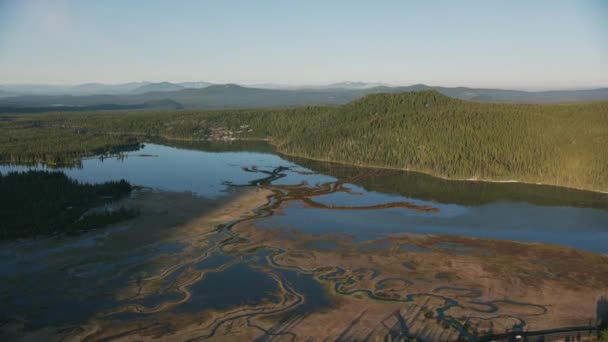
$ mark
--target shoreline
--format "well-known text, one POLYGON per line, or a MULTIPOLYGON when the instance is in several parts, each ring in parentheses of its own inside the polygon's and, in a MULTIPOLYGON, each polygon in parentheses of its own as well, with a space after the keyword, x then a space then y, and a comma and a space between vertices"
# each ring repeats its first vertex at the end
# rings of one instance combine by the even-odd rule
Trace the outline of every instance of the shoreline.
MULTIPOLYGON (((608 189, 596 189, 539 182, 525 181, 516 179, 504 180, 496 180, 484 178, 477 178, 473 177, 467 178, 456 178, 440 175, 427 170, 409 169, 395 167, 364 164, 355 164, 350 162, 331 160, 281 151, 279 145, 274 143, 272 138, 237 138, 230 140, 206 140, 182 138, 163 136, 141 136, 142 140, 138 144, 153 143, 163 145, 162 139, 165 142, 177 141, 175 142, 213 142, 230 143, 236 141, 258 141, 267 143, 277 154, 287 156, 311 160, 321 162, 337 164, 369 169, 389 170, 413 172, 449 181, 470 182, 501 183, 516 183, 530 185, 535 185, 556 187, 573 190, 584 191, 608 195, 608 189), (154 138, 161 139, 161 142, 154 142, 154 138), (148 139, 153 141, 145 141, 148 139)), ((0 166, 5 165, 19 165, 38 166, 43 165, 50 169, 60 168, 65 166, 55 164, 35 162, 21 162, 16 164, 8 161, 0 161, 0 166)), ((79 157, 79 162, 85 159, 95 158, 99 154, 88 153, 79 157)))
POLYGON ((505 180, 498 180, 470 177, 472 178, 456 178, 443 176, 429 171, 417 170, 375 165, 363 164, 355 164, 351 162, 338 161, 284 152, 279 149, 279 145, 275 144, 271 138, 237 138, 230 140, 200 140, 180 138, 172 138, 164 136, 160 138, 169 141, 212 142, 220 142, 229 143, 235 141, 260 141, 268 143, 273 149, 275 153, 282 155, 322 162, 371 169, 393 170, 398 171, 413 172, 449 181, 472 182, 499 183, 516 183, 530 185, 548 186, 574 190, 591 192, 603 194, 608 194, 608 189, 604 190, 554 184, 550 183, 524 181, 515 179, 505 180))
MULTIPOLYGON (((219 339, 253 339, 278 326, 277 313, 288 313, 300 303, 314 303, 317 293, 327 293, 327 304, 309 309, 303 319, 286 330, 300 339, 314 338, 322 334, 336 339, 358 317, 365 318, 352 336, 365 336, 381 325, 370 325, 387 319, 387 312, 399 312, 398 316, 412 322, 412 334, 431 332, 436 336, 455 335, 466 322, 461 318, 450 330, 441 326, 443 311, 455 317, 486 316, 485 307, 495 308, 510 317, 497 317, 490 311, 489 321, 502 329, 513 324, 511 317, 520 317, 529 326, 539 329, 574 325, 585 320, 605 287, 607 257, 586 251, 573 251, 568 247, 507 240, 441 235, 403 235, 387 238, 391 245, 380 250, 360 250, 360 243, 345 245, 348 252, 311 247, 308 242, 321 240, 326 237, 312 234, 284 235, 280 230, 259 228, 250 217, 275 203, 268 198, 275 192, 267 187, 237 188, 225 198, 206 198, 190 192, 171 192, 150 188, 123 201, 142 208, 143 215, 126 224, 127 228, 98 239, 88 236, 94 244, 65 250, 57 257, 48 258, 29 249, 38 259, 19 259, 36 264, 43 258, 56 262, 54 274, 44 286, 53 288, 65 282, 65 268, 72 275, 104 280, 104 282, 78 282, 69 288, 70 293, 94 296, 110 293, 116 302, 107 308, 83 305, 90 312, 70 322, 72 330, 58 323, 50 323, 38 329, 15 328, 13 336, 43 340, 58 337, 67 339, 182 340, 204 336, 219 339), (210 290, 221 292, 223 282, 231 280, 236 262, 253 262, 246 267, 255 268, 256 259, 268 262, 256 268, 278 285, 279 302, 255 301, 250 305, 224 303, 217 308, 200 306, 212 292, 197 286, 212 283, 210 290), (198 306, 197 311, 175 314, 174 307, 198 306), (419 246, 432 252, 401 250, 401 245, 419 246), (307 292, 307 278, 324 292, 307 292), (237 221, 224 235, 218 228, 237 221), (463 246, 460 250, 444 244, 451 242, 463 246), (288 278, 284 272, 297 272, 297 278, 288 278), (444 297, 459 305, 447 306, 444 297), (290 279, 297 279, 292 286, 284 286, 290 279), (431 312, 437 319, 428 319, 426 312, 431 312), (547 261, 538 265, 540 255, 547 261), (170 325, 171 330, 157 330, 170 325), (215 259, 220 254, 229 258, 215 259)), ((238 273, 242 288, 255 279, 238 273)), ((32 269, 29 281, 38 282, 39 271, 32 269)), ((270 297, 253 293, 245 296, 253 299, 270 297)), ((29 312, 35 312, 37 305, 33 303, 29 312)))
POLYGON ((354 164, 350 162, 338 161, 330 160, 295 154, 280 151, 278 146, 272 143, 272 140, 267 140, 269 144, 275 148, 275 152, 282 155, 306 159, 315 161, 350 166, 371 169, 391 170, 418 173, 449 181, 470 182, 501 183, 516 183, 530 185, 535 185, 557 187, 566 189, 591 192, 603 194, 608 194, 608 190, 603 190, 584 188, 571 186, 559 185, 549 183, 533 182, 523 181, 515 179, 507 180, 497 180, 478 178, 455 178, 443 176, 426 171, 400 168, 365 164, 354 164))

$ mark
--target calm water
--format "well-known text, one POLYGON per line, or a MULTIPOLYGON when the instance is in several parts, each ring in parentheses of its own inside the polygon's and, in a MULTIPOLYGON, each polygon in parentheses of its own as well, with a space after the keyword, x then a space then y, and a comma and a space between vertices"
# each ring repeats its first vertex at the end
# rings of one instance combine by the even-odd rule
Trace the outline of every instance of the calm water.
MULTIPOLYGON (((397 232, 444 234, 559 244, 596 252, 608 253, 608 195, 553 187, 507 183, 498 184, 467 182, 451 182, 415 173, 397 172, 389 175, 364 178, 357 184, 345 184, 352 192, 337 192, 314 197, 317 203, 345 206, 360 206, 402 201, 438 208, 438 212, 420 212, 399 208, 372 210, 331 210, 305 207, 299 202, 287 204, 282 214, 257 222, 257 227, 292 227, 311 234, 334 233, 350 234, 360 241, 382 237, 397 232)), ((350 178, 363 169, 298 160, 293 161, 259 148, 238 147, 239 151, 227 151, 186 149, 153 144, 147 144, 142 150, 130 153, 124 160, 95 158, 84 160, 81 168, 62 169, 70 176, 82 182, 101 182, 111 180, 125 179, 136 185, 171 191, 190 191, 204 197, 214 198, 227 195, 225 182, 243 184, 265 176, 260 173, 246 172, 241 168, 254 166, 261 170, 270 170, 279 166, 289 167, 285 177, 275 180, 272 184, 306 184, 311 187, 319 184, 350 178)), ((29 167, 13 166, 0 166, 0 172, 24 170, 29 167)))
MULTIPOLYGON (((250 152, 218 152, 183 149, 153 144, 147 144, 144 148, 136 152, 128 153, 128 157, 124 159, 108 158, 104 159, 94 158, 83 160, 81 168, 65 168, 61 169, 69 176, 80 181, 93 183, 124 179, 132 184, 166 191, 185 192, 192 192, 201 196, 212 198, 226 195, 227 187, 222 182, 245 183, 260 177, 259 174, 243 172, 242 166, 256 166, 261 169, 270 169, 280 165, 289 166, 295 171, 310 171, 285 160, 274 154, 250 152)), ((278 183, 297 183, 305 179, 315 183, 336 180, 333 177, 318 175, 304 177, 292 172, 278 183)), ((0 166, 0 172, 21 171, 31 168, 26 166, 0 166)))
MULTIPOLYGON (((275 215, 253 222, 260 228, 292 228, 310 234, 335 233, 310 243, 310 248, 322 250, 340 249, 343 239, 361 244, 361 250, 374 251, 390 247, 385 238, 391 234, 408 232, 457 235, 559 244, 595 252, 608 253, 608 195, 544 186, 463 182, 451 182, 416 173, 396 172, 373 174, 368 170, 282 157, 271 152, 267 146, 227 145, 200 145, 197 150, 149 144, 140 151, 132 152, 124 160, 91 158, 83 161, 81 167, 62 169, 70 176, 82 182, 98 182, 125 179, 136 185, 169 191, 192 192, 200 196, 215 199, 230 195, 232 188, 225 183, 244 184, 269 176, 267 172, 281 166, 290 168, 280 172, 280 177, 271 182, 275 185, 299 185, 298 189, 322 189, 310 197, 318 206, 304 206, 301 201, 290 201, 275 215), (348 209, 328 209, 327 206, 356 207, 379 205, 406 201, 413 206, 435 207, 432 213, 403 208, 362 210, 348 209), (326 192, 341 182, 347 192, 326 192), (365 173, 364 178, 352 178, 365 173)), ((16 323, 28 332, 51 327, 55 329, 72 329, 103 313, 127 305, 137 305, 147 308, 180 301, 185 296, 174 286, 179 277, 190 277, 198 271, 213 270, 190 287, 191 299, 165 310, 167 322, 174 317, 196 317, 205 310, 280 302, 278 278, 307 299, 283 315, 295 317, 330 305, 324 286, 309 274, 274 267, 265 257, 272 251, 262 249, 254 255, 240 258, 204 245, 197 246, 196 252, 203 256, 209 250, 210 256, 190 261, 184 267, 177 267, 154 283, 158 289, 142 297, 121 297, 117 295, 165 267, 183 262, 182 253, 189 248, 188 241, 145 236, 122 244, 121 234, 129 232, 126 227, 120 227, 90 232, 81 236, 58 239, 27 240, 0 244, 0 322, 16 323)), ((121 322, 152 322, 161 319, 156 315, 122 311, 106 317, 121 322)), ((423 253, 431 251, 414 245, 400 245, 400 250, 423 253)), ((28 170, 26 166, 0 166, 0 172, 28 170)), ((438 247, 452 250, 456 253, 467 253, 461 246, 445 244, 438 247)))

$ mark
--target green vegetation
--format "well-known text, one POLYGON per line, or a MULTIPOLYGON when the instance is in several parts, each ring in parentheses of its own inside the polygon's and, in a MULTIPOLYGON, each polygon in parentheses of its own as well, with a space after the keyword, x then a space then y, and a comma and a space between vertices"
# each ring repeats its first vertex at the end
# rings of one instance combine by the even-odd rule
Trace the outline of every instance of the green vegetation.
POLYGON ((7 162, 52 162, 58 158, 74 159, 78 155, 89 155, 97 151, 124 144, 135 139, 142 141, 151 137, 168 139, 203 140, 213 135, 214 129, 232 130, 237 138, 254 139, 270 138, 279 152, 314 159, 377 167, 383 167, 419 171, 443 177, 463 179, 515 180, 597 190, 608 191, 608 102, 549 105, 479 103, 449 98, 433 90, 396 94, 375 94, 346 105, 331 107, 308 107, 244 110, 49 114, 12 117, 0 122, 0 160, 7 162))
POLYGON ((66 127, 64 120, 53 120, 57 116, 52 116, 37 120, 35 116, 26 116, 21 119, 14 121, 0 121, 0 161, 5 163, 20 164, 43 163, 54 166, 75 165, 79 163, 81 157, 100 154, 115 153, 120 151, 138 149, 139 145, 136 139, 123 135, 115 135, 97 132, 87 128, 80 129, 66 127))
POLYGON ((354 103, 319 114, 314 114, 298 127, 293 124, 278 132, 269 132, 280 151, 305 157, 363 165, 415 170, 451 178, 473 178, 538 182, 591 189, 608 189, 608 148, 608 103, 577 105, 525 105, 483 104, 452 99, 433 92, 423 92, 418 94, 373 95, 354 103))
MULTIPOLYGON (((521 183, 473 182, 449 180, 428 175, 423 173, 403 171, 392 171, 383 172, 377 176, 373 175, 366 177, 353 178, 366 171, 366 169, 340 164, 323 162, 297 157, 284 156, 287 160, 320 173, 333 176, 339 179, 354 179, 352 183, 361 186, 369 191, 398 194, 405 197, 421 199, 435 202, 473 206, 486 204, 500 200, 522 202, 545 206, 556 206, 589 207, 608 210, 608 203, 606 194, 569 188, 563 188, 545 185, 531 186, 521 183), (403 177, 403 173, 407 173, 407 177, 403 177)), ((207 149, 206 145, 200 147, 207 149)))
POLYGON ((100 227, 136 216, 138 211, 122 208, 117 210, 86 213, 93 208, 108 203, 128 194, 132 191, 131 185, 125 181, 103 183, 98 185, 80 184, 59 172, 35 171, 29 171, 22 173, 9 173, 5 175, 0 174, 0 232, 0 240, 10 239, 55 233, 70 233, 100 227))
POLYGON ((604 329, 600 334, 598 341, 601 342, 608 342, 608 329, 604 329))

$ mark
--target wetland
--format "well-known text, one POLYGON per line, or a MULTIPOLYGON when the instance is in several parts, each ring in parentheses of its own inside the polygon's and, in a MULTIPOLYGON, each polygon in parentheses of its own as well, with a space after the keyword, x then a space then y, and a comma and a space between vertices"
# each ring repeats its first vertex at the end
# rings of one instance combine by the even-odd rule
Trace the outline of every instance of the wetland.
MULTIPOLYGON (((124 180, 138 187, 129 197, 119 200, 119 206, 139 211, 139 216, 99 229, 68 237, 44 237, 3 242, 0 249, 0 338, 4 340, 257 340, 372 340, 380 338, 430 340, 477 340, 500 333, 587 325, 597 318, 597 306, 608 293, 608 194, 540 185, 445 180, 418 173, 355 167, 307 160, 278 154, 266 143, 163 143, 144 146, 116 157, 83 159, 78 167, 59 169, 74 180, 95 184, 124 180)), ((2 165, 0 172, 48 169, 44 166, 2 165)))

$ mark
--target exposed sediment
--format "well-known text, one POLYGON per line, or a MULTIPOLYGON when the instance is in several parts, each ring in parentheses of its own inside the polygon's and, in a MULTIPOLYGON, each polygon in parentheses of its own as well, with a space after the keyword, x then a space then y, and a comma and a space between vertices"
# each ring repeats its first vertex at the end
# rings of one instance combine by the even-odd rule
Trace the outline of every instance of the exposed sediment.
MULTIPOLYGON (((299 202, 306 206, 331 210, 370 210, 393 208, 431 213, 439 209, 406 202, 359 206, 333 206, 316 201, 315 197, 337 192, 349 192, 349 179, 316 185, 273 185, 273 181, 284 176, 288 169, 280 167, 271 171, 244 168, 245 172, 259 172, 261 177, 246 184, 230 184, 238 193, 217 202, 188 195, 146 191, 127 203, 142 210, 141 217, 129 223, 129 229, 112 233, 101 248, 103 253, 124 253, 136 246, 169 241, 179 243, 180 249, 162 251, 133 268, 113 292, 117 305, 95 312, 83 325, 49 333, 48 337, 97 340, 252 340, 258 338, 275 338, 279 340, 356 340, 409 337, 431 340, 456 340, 460 337, 469 339, 514 330, 532 330, 584 324, 593 318, 598 298, 608 292, 608 257, 558 246, 435 235, 395 234, 374 241, 380 248, 366 251, 365 245, 348 239, 336 239, 335 234, 306 234, 295 230, 258 228, 255 223, 278 212, 288 203, 299 202), (231 283, 217 282, 237 292, 225 294, 220 286, 207 293, 196 287, 223 273, 231 283), (316 248, 314 242, 334 240, 339 246, 330 249, 316 248), (209 298, 226 295, 227 305, 214 306, 209 298), (238 298, 240 291, 252 294, 231 302, 230 295, 238 298), (244 273, 255 275, 255 281, 245 277, 244 273), (258 284, 265 284, 266 288, 257 289, 258 284)), ((372 171, 355 177, 367 177, 380 171, 372 171)))

